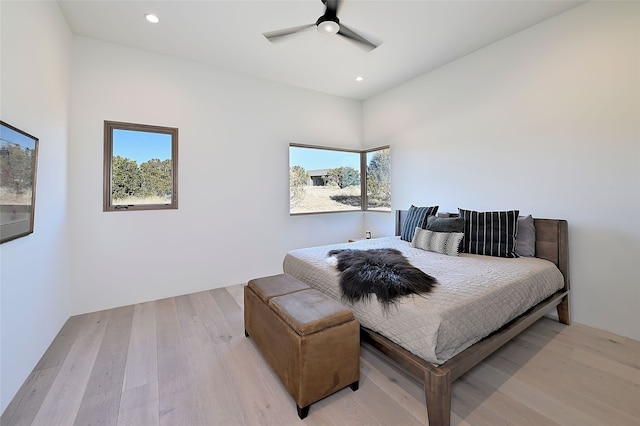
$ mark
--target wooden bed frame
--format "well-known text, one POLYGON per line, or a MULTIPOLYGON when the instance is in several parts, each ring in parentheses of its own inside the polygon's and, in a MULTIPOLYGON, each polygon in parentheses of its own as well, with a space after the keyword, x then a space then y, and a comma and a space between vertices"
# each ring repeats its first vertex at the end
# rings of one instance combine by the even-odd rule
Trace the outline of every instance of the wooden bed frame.
MULTIPOLYGON (((437 367, 422 359, 377 333, 361 326, 361 340, 369 344, 397 363, 409 373, 424 383, 429 425, 434 426, 446 426, 450 424, 451 410, 451 391, 453 382, 520 333, 555 307, 561 323, 570 324, 569 305, 569 270, 568 247, 568 228, 566 220, 544 219, 534 219, 536 234, 536 257, 552 261, 564 275, 564 288, 544 300, 519 317, 510 322, 497 331, 437 367)), ((400 235, 401 227, 407 212, 399 209, 396 213, 396 235, 400 235)))

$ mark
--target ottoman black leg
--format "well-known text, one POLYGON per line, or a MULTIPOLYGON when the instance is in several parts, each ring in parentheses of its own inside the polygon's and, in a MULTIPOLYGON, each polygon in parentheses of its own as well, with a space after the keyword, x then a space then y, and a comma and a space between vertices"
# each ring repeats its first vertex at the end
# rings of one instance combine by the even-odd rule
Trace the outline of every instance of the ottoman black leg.
POLYGON ((310 405, 300 408, 298 405, 296 405, 298 413, 300 419, 303 419, 307 417, 309 411, 310 405))
POLYGON ((358 390, 359 388, 359 381, 356 381, 350 385, 349 386, 354 392, 358 390))
POLYGON ((245 337, 250 337, 246 329, 244 331, 245 337))

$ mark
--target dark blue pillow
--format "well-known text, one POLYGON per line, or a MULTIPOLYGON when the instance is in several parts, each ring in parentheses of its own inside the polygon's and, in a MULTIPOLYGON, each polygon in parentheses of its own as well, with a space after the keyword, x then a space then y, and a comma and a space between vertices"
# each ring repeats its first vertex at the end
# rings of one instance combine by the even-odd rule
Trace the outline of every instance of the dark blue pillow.
POLYGON ((460 217, 464 218, 465 226, 464 231, 463 252, 467 253, 512 258, 520 257, 515 253, 516 243, 516 237, 518 229, 519 210, 486 212, 481 212, 459 209, 460 217))
POLYGON ((425 228, 427 217, 436 214, 439 206, 419 207, 412 205, 409 209, 402 227, 401 235, 401 239, 411 243, 416 227, 425 228))

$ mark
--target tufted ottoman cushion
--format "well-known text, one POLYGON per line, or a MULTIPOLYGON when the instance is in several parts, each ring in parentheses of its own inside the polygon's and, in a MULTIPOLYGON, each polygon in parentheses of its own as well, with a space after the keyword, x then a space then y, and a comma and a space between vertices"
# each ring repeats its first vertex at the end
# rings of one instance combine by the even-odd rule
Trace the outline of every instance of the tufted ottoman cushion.
POLYGON ((274 312, 283 319, 285 323, 300 335, 307 335, 318 332, 330 327, 335 326, 354 319, 352 312, 341 304, 328 297, 316 290, 312 289, 308 289, 276 297, 269 300, 269 305, 274 312))

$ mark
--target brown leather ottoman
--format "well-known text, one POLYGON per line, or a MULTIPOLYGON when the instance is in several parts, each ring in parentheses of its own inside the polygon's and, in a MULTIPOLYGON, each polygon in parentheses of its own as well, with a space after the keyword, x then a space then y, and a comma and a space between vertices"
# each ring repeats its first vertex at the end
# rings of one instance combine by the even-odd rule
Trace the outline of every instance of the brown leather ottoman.
POLYGON ((251 280, 244 288, 244 304, 245 335, 252 338, 264 357, 296 402, 299 417, 303 420, 307 415, 311 404, 347 386, 356 392, 359 382, 359 323, 353 316, 352 312, 341 304, 287 274, 251 280))

